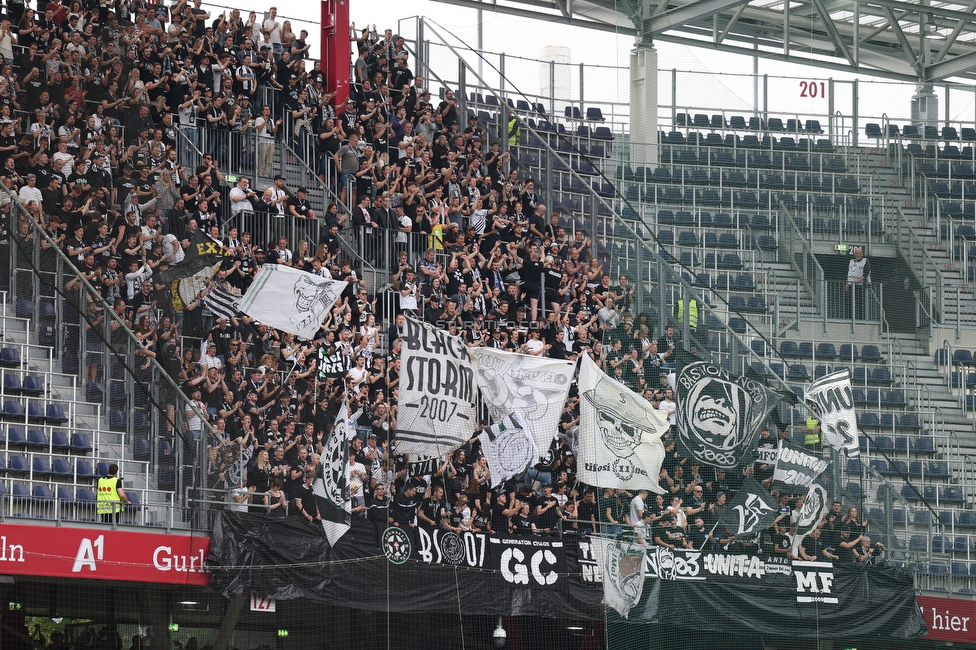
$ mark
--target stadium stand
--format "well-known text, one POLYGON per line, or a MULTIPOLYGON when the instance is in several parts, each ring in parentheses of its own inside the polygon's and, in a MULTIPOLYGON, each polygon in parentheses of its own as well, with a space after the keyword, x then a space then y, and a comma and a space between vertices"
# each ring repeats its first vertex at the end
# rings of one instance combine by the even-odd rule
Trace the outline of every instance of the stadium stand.
MULTIPOLYGON (((594 353, 602 368, 651 400, 664 396, 658 376, 699 357, 801 397, 810 380, 848 369, 860 420, 862 462, 831 465, 831 497, 861 511, 898 561, 918 563, 920 587, 957 592, 970 586, 973 476, 969 461, 976 404, 972 337, 935 349, 926 337, 886 331, 886 305, 874 289, 857 318, 847 314, 842 281, 830 280, 814 252, 833 242, 883 241, 899 250, 918 244, 913 272, 936 287, 940 322, 972 327, 971 296, 946 301, 951 279, 973 286, 974 155, 972 126, 917 132, 914 125, 867 123, 864 137, 891 145, 873 154, 836 135, 816 118, 717 114, 686 106, 656 136, 659 161, 633 165, 620 144, 624 131, 609 107, 583 105, 545 112, 552 98, 507 96, 494 89, 414 78, 415 50, 396 39, 365 33, 349 101, 336 106, 320 69, 274 48, 255 48, 257 35, 241 20, 226 48, 216 45, 231 27, 223 20, 201 46, 220 64, 213 68, 184 43, 164 58, 146 31, 133 40, 120 31, 81 35, 80 58, 94 78, 37 64, 52 53, 21 42, 12 70, 45 75, 51 90, 39 92, 0 82, 0 177, 9 211, 1 260, 0 488, 2 516, 84 522, 97 519, 93 483, 118 462, 134 504, 121 525, 207 530, 213 512, 223 507, 262 511, 274 477, 282 478, 290 517, 307 516, 294 502, 322 452, 342 396, 347 395, 356 424, 357 506, 370 503, 380 482, 397 494, 410 480, 395 453, 399 341, 404 311, 465 338, 466 344, 562 358, 594 353), (355 282, 315 338, 303 342, 233 311, 218 313, 215 295, 243 296, 263 264, 278 264, 355 282), (229 250, 229 261, 177 308, 158 274, 182 262, 198 230, 229 250), (906 208, 896 217, 886 212, 874 176, 885 180, 914 178, 892 190, 906 208), (138 43, 127 62, 101 55, 110 42, 117 52, 138 43), (901 222, 931 224, 903 235, 901 222), (946 275, 946 259, 961 264, 946 275)), ((478 442, 436 462, 429 484, 445 487, 448 506, 463 494, 471 497, 471 519, 488 527, 499 496, 484 483, 478 442)), ((550 462, 538 468, 565 486, 563 512, 576 512, 590 488, 576 479, 571 444, 557 440, 550 462)), ((771 424, 802 445, 808 412, 798 407, 771 424)), ((537 502, 532 483, 503 486, 537 502)), ((688 479, 668 475, 668 491, 684 493, 688 479)), ((504 532, 516 531, 517 518, 501 517, 504 532)), ((304 43, 292 34, 291 54, 304 43)), ((727 482, 733 494, 743 476, 727 482)))

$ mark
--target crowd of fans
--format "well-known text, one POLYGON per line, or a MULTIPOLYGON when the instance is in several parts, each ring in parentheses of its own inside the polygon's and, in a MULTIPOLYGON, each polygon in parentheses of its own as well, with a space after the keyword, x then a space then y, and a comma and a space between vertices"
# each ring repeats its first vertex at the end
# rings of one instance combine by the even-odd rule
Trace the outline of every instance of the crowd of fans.
MULTIPOLYGON (((579 421, 578 398, 569 399, 549 454, 523 480, 508 481, 494 488, 476 429, 466 445, 442 459, 410 459, 394 454, 403 317, 419 317, 475 345, 559 359, 590 355, 607 373, 633 388, 675 422, 674 370, 691 358, 672 327, 638 310, 637 289, 625 274, 611 275, 585 232, 545 205, 532 180, 523 176, 476 119, 466 121, 450 88, 436 101, 421 76, 414 75, 402 37, 368 28, 357 34, 352 97, 338 107, 317 62, 309 66, 307 36, 278 21, 275 8, 263 19, 234 10, 217 17, 182 0, 172 7, 139 1, 98 5, 39 3, 37 12, 16 3, 0 26, 0 178, 24 200, 30 217, 17 221, 14 239, 23 245, 42 227, 138 338, 143 369, 155 357, 190 399, 174 420, 188 438, 207 438, 209 487, 227 490, 229 508, 317 520, 311 484, 341 402, 346 401, 358 432, 349 442, 348 482, 355 516, 385 525, 544 535, 623 529, 645 544, 747 548, 762 541, 731 539, 712 529, 744 476, 772 471, 760 464, 735 477, 679 457, 669 436, 659 483, 667 493, 646 504, 644 495, 588 487, 579 482, 569 434, 579 421), (241 314, 213 319, 203 299, 216 287, 240 296, 263 264, 282 264, 351 283, 315 337, 302 341, 241 314), (251 188, 248 177, 227 188, 221 168, 251 163, 261 178, 273 178, 271 142, 286 136, 342 199, 319 216, 309 209, 306 191, 289 189, 280 175, 265 188, 251 188), (221 242, 233 255, 209 285, 177 313, 157 273, 180 263, 197 229, 221 242), (390 312, 359 281, 343 250, 344 238, 366 251, 380 229, 395 231, 398 254, 390 312), (325 222, 321 242, 255 241, 226 219, 248 209, 325 222), (192 171, 180 160, 177 129, 207 152, 192 171), (419 234, 429 237, 430 248, 413 260, 404 243, 419 234), (238 134, 256 131, 256 149, 238 134)), ((783 498, 784 515, 771 532, 777 550, 793 524, 791 502, 783 498)), ((862 539, 855 510, 837 539, 862 539)), ((92 363, 85 377, 94 382, 100 369, 92 363)), ((849 546, 831 539, 832 552, 849 546)))

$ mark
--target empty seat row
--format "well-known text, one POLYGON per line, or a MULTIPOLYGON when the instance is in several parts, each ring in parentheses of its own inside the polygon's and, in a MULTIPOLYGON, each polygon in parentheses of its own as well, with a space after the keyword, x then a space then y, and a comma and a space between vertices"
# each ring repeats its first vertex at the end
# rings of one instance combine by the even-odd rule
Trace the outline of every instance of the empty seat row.
POLYGON ((23 403, 18 400, 4 400, 3 409, 0 413, 0 417, 7 419, 22 421, 24 420, 41 423, 63 424, 69 421, 62 404, 48 404, 46 408, 42 405, 34 401, 28 401, 26 411, 23 403))
POLYGON ((0 453, 0 474, 5 473, 11 475, 28 475, 65 478, 75 477, 80 480, 93 480, 101 476, 107 476, 109 464, 100 460, 94 468, 88 460, 57 457, 52 458, 42 454, 35 454, 32 462, 26 456, 14 453, 6 457, 0 453))
POLYGON ((906 500, 912 502, 923 500, 934 506, 937 502, 965 504, 966 500, 961 487, 957 486, 948 486, 942 487, 934 485, 923 485, 921 495, 915 486, 908 484, 904 484, 901 489, 901 496, 906 500))
POLYGON ((4 373, 3 378, 3 393, 7 395, 23 395, 35 397, 45 394, 45 388, 43 380, 33 375, 28 375, 21 379, 18 375, 10 373, 4 373))
MULTIPOLYGON (((900 415, 888 412, 878 413, 867 411, 858 414, 858 423, 861 428, 874 429, 880 429, 886 431, 893 431, 897 429, 918 431, 922 428, 917 414, 907 413, 900 415)), ((913 437, 911 442, 905 442, 905 437, 896 439, 891 448, 900 451, 908 450, 913 444, 917 444, 917 440, 913 437)), ((875 440, 880 445, 877 441, 886 438, 879 435, 875 440)))
POLYGON ((28 448, 49 449, 56 451, 70 451, 83 454, 91 452, 92 448, 90 436, 84 432, 75 432, 70 435, 62 430, 53 430, 49 439, 44 429, 30 429, 26 431, 20 427, 10 426, 6 427, 0 426, 0 448, 5 444, 9 447, 23 446, 28 448))
POLYGON ((839 351, 833 343, 821 343, 805 342, 783 341, 780 348, 780 354, 785 358, 821 359, 826 360, 860 360, 866 362, 874 362, 881 363, 885 361, 877 345, 869 344, 861 346, 860 351, 855 344, 841 344, 839 351))
POLYGON ((698 226, 705 228, 749 228, 753 230, 769 230, 776 229, 777 215, 770 216, 762 213, 754 214, 741 213, 734 215, 727 213, 713 213, 706 211, 695 212, 684 210, 674 211, 667 209, 660 209, 656 212, 658 224, 667 225, 698 226))
MULTIPOLYGON (((936 125, 924 125, 920 132, 918 125, 906 125, 900 129, 899 125, 888 123, 887 128, 887 137, 896 137, 934 139, 954 141, 959 140, 976 142, 976 129, 969 127, 962 127, 960 133, 954 126, 943 126, 940 131, 936 125)), ((884 132, 878 123, 868 123, 865 127, 865 135, 870 138, 884 138, 884 132)))
POLYGON ((675 126, 700 128, 746 130, 758 131, 808 133, 817 134, 823 133, 820 121, 816 119, 804 119, 788 118, 785 123, 782 118, 774 118, 762 119, 757 116, 748 117, 748 122, 745 117, 736 115, 730 116, 727 123, 724 116, 720 114, 707 115, 699 113, 692 116, 687 113, 676 113, 674 121, 675 126))

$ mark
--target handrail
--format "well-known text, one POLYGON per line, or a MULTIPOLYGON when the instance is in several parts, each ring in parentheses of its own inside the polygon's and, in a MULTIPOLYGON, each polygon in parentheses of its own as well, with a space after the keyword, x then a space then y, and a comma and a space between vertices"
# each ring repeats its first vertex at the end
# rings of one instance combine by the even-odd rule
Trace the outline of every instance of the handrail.
MULTIPOLYGON (((35 236, 47 242, 56 255, 63 272, 71 273, 84 289, 82 296, 86 296, 85 300, 96 300, 100 307, 100 314, 106 317, 106 323, 111 319, 120 325, 119 330, 123 332, 131 350, 133 346, 141 347, 134 334, 86 278, 78 272, 75 266, 47 233, 27 211, 20 196, 10 192, 4 185, 0 183, 0 193, 7 197, 12 207, 18 211, 19 215, 27 219, 35 236)), ((178 400, 185 403, 187 399, 180 388, 156 358, 150 356, 149 361, 154 368, 156 375, 178 400)), ((196 441, 186 440, 183 432, 178 430, 178 421, 172 422, 173 430, 184 442, 183 449, 193 449, 194 455, 190 460, 195 461, 206 458, 205 454, 197 454, 196 441)), ((213 434, 214 430, 207 421, 202 421, 203 428, 209 436, 213 434)), ((162 408, 159 416, 165 417, 166 409, 162 408)), ((87 312, 79 309, 80 315, 84 318, 87 312)), ((131 374, 131 369, 126 366, 126 370, 131 374)), ((105 346, 107 354, 109 346, 105 346)), ((148 397, 154 402, 154 398, 148 397)))
MULTIPOLYGON (((909 262, 909 266, 918 284, 923 287, 929 286, 928 277, 929 269, 934 273, 937 293, 939 301, 938 312, 935 322, 941 323, 944 312, 944 292, 946 285, 944 274, 929 254, 927 248, 919 239, 897 201, 892 201, 897 215, 897 226, 895 230, 895 244, 902 256, 909 262), (921 258, 921 262, 916 262, 916 254, 921 258), (921 269, 916 265, 921 263, 921 269)), ((890 193, 885 193, 886 197, 890 198, 890 193)))
MULTIPOLYGON (((637 246, 645 252, 648 260, 661 260, 659 253, 651 248, 646 236, 649 235, 659 248, 663 248, 654 233, 641 220, 642 232, 638 232, 634 222, 621 218, 619 211, 612 203, 592 190, 591 199, 602 204, 612 216, 614 225, 622 225, 632 237, 637 246)), ((494 89, 490 89, 482 77, 439 32, 429 19, 424 18, 425 33, 432 33, 450 50, 465 69, 499 100, 500 105, 507 106, 506 102, 494 89)), ((785 391, 789 390, 789 385, 768 367, 767 357, 760 357, 725 323, 721 323, 727 336, 735 340, 746 354, 754 358, 765 367, 770 377, 774 377, 780 388, 785 391)), ((687 271, 690 271, 678 262, 663 265, 673 282, 690 295, 696 295, 698 290, 685 280, 671 267, 678 266, 687 271)), ((521 128, 535 136, 541 144, 540 148, 553 158, 561 158, 560 154, 552 147, 548 139, 526 123, 522 123, 521 128)), ((771 356, 775 356, 788 366, 789 362, 779 354, 768 338, 757 329, 753 328, 757 337, 762 338, 771 350, 771 356)), ((723 296, 716 294, 717 300, 723 304, 729 313, 735 313, 749 323, 751 314, 743 314, 730 307, 727 300, 723 296)), ((581 182, 588 184, 576 171, 567 165, 569 174, 581 182)), ((639 210, 624 197, 619 197, 622 202, 640 215, 639 210)), ((548 121, 549 117, 541 114, 540 119, 548 121)), ((604 174, 603 179, 608 180, 604 174)))

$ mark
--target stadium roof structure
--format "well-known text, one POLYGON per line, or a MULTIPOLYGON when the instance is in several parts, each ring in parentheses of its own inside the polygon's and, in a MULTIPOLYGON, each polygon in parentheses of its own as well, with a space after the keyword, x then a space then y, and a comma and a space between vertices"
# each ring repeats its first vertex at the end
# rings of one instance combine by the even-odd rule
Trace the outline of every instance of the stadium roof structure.
POLYGON ((445 3, 634 36, 638 43, 668 42, 793 63, 810 64, 829 69, 922 83, 935 83, 946 80, 976 80, 976 2, 911 2, 896 0, 495 0, 437 0, 445 3))

